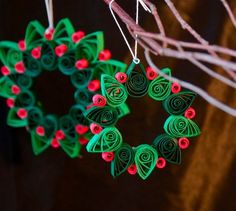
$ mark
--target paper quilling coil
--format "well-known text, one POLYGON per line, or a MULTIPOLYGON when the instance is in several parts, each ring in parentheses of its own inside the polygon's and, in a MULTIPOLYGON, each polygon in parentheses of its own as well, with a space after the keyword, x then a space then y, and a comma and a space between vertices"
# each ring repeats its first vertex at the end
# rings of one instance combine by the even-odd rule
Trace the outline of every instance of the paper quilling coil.
POLYGON ((84 113, 85 117, 91 121, 92 121, 102 126, 102 127, 106 127, 114 125, 118 120, 118 114, 116 109, 114 108, 109 108, 106 106, 102 107, 93 107, 89 109, 89 110, 84 113))
POLYGON ((71 52, 65 53, 60 59, 59 57, 58 63, 58 67, 60 71, 66 75, 71 75, 76 71, 75 66, 75 61, 76 63, 75 56, 75 52, 73 51, 69 51, 71 52))
POLYGON ((53 47, 48 43, 44 43, 42 46, 41 53, 42 55, 40 59, 42 67, 43 68, 49 71, 51 70, 55 70, 57 67, 57 59, 55 55, 53 47))
POLYGON ((72 118, 76 124, 89 125, 89 121, 85 118, 83 112, 86 110, 80 105, 75 105, 73 106, 72 106, 69 113, 72 118))
POLYGON ((111 164, 111 173, 113 177, 116 177, 125 172, 129 166, 133 163, 134 159, 134 152, 131 146, 127 144, 123 143, 119 149, 117 150, 116 150, 114 159, 111 164))
POLYGON ((83 88, 87 87, 88 83, 92 78, 92 73, 91 69, 82 69, 84 70, 75 71, 71 77, 71 81, 74 86, 74 87, 79 88, 83 88))
POLYGON ((35 98, 33 94, 29 91, 25 91, 27 90, 23 91, 18 95, 17 96, 15 100, 15 107, 21 107, 19 108, 23 107, 25 108, 33 106, 35 103, 35 98))
POLYGON ((122 137, 119 131, 114 127, 109 127, 104 129, 100 132, 100 133, 94 136, 93 137, 89 142, 86 147, 88 152, 93 152, 97 153, 102 152, 109 152, 117 150, 121 145, 123 140, 122 141, 122 137))
POLYGON ((33 129, 32 130, 34 129, 38 126, 42 124, 43 117, 43 113, 42 113, 41 109, 40 109, 36 107, 31 107, 28 111, 27 122, 28 120, 28 125, 29 129, 33 129))
POLYGON ((23 61, 26 69, 26 73, 25 74, 31 77, 35 77, 39 76, 42 70, 40 61, 36 59, 34 59, 30 54, 26 54, 26 52, 23 56, 23 61))
POLYGON ((162 157, 166 160, 172 163, 176 164, 180 164, 181 162, 181 151, 178 145, 178 140, 175 138, 167 134, 163 134, 158 136, 157 136, 153 143, 154 146, 162 157))
POLYGON ((77 137, 76 133, 73 118, 68 115, 61 117, 59 121, 59 126, 63 131, 68 139, 73 140, 77 137))
POLYGON ((193 102, 195 98, 196 94, 190 91, 183 91, 185 92, 181 92, 174 94, 170 95, 164 102, 163 100, 163 105, 166 111, 170 114, 176 115, 180 115, 184 113, 188 107, 190 107, 193 102))
POLYGON ((92 102, 92 98, 94 94, 86 89, 79 89, 75 92, 74 97, 76 102, 81 104, 85 106, 86 106, 92 102))

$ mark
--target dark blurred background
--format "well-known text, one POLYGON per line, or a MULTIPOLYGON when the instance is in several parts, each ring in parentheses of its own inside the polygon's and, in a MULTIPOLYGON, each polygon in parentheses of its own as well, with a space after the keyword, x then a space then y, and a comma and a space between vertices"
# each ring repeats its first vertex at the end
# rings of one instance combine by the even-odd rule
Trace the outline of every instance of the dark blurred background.
MULTIPOLYGON (((116 211, 120 210, 141 211, 151 210, 168 211, 231 211, 236 210, 236 194, 235 185, 236 171, 235 166, 236 132, 236 122, 234 118, 214 108, 199 97, 195 101, 194 106, 197 112, 196 120, 203 131, 199 138, 191 139, 190 148, 182 153, 182 166, 169 165, 163 170, 155 170, 147 180, 143 181, 137 176, 131 176, 126 173, 114 180, 109 174, 110 166, 101 159, 100 155, 87 153, 83 149, 82 158, 74 159, 69 159, 62 150, 49 149, 39 156, 33 156, 29 134, 23 129, 12 129, 5 125, 7 110, 4 100, 0 99, 0 211, 56 211, 93 210, 116 211)), ((70 18, 76 29, 81 29, 88 33, 100 30, 104 31, 106 47, 112 51, 114 58, 130 63, 131 58, 124 42, 109 12, 107 5, 101 0, 91 0, 83 1, 77 0, 54 1, 55 23, 62 18, 66 17, 70 18)), ((175 4, 185 19, 210 42, 225 46, 230 46, 235 49, 236 45, 235 36, 236 32, 229 20, 219 0, 172 0, 175 4)), ((151 143, 155 136, 163 131, 162 126, 167 115, 163 111, 161 105, 147 98, 139 100, 133 99, 128 100, 132 113, 120 121, 118 126, 125 137, 125 141, 133 145, 144 143, 151 143)), ((46 12, 43 0, 17 0, 0 0, 0 40, 10 40, 17 41, 24 37, 25 29, 29 21, 36 19, 47 26, 46 12)), ((210 78, 199 70, 186 62, 173 59, 156 57, 156 62, 159 67, 171 67, 174 75, 191 82, 204 88, 214 96, 231 105, 236 107, 236 92, 217 81, 210 78)), ((48 80, 44 77, 38 80, 36 90, 40 99, 50 112, 65 113, 69 107, 72 101, 73 90, 68 80, 58 73, 48 80), (51 100, 56 90, 61 90, 56 93, 56 98, 51 100), (49 81, 53 81, 53 86, 49 81)), ((175 38, 188 41, 194 41, 187 33, 183 31, 162 1, 152 0, 156 4, 167 28, 167 34, 175 38)), ((141 11, 141 25, 148 30, 156 31, 152 17, 141 11)), ((120 4, 134 17, 135 0, 119 0, 120 4)), ((236 1, 230 1, 236 14, 236 1)), ((140 49, 140 57, 142 57, 142 50, 140 49)))

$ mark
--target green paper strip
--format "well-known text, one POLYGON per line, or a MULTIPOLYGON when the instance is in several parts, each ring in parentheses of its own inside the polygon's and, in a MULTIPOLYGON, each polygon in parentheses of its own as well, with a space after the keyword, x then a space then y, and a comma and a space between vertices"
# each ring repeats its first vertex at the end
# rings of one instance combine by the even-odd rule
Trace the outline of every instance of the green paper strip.
POLYGON ((111 163, 111 173, 113 177, 116 177, 120 175, 126 171, 129 166, 133 163, 134 159, 134 152, 131 146, 127 144, 123 143, 118 150, 115 151, 115 155, 114 159, 111 163))
POLYGON ((165 122, 164 127, 164 131, 165 129, 166 133, 174 137, 192 137, 196 136, 200 134, 200 130, 196 123, 193 122, 193 121, 182 116, 170 116, 165 122))
MULTIPOLYGON (((149 86, 148 93, 151 98, 157 101, 162 101, 164 100, 170 95, 171 91, 171 82, 167 80, 163 77, 161 76, 159 76, 151 82, 149 86)), ((161 71, 163 72, 169 76, 171 76, 171 70, 168 68, 166 68, 161 71)))
POLYGON ((162 157, 167 161, 174 164, 180 164, 181 162, 181 151, 178 145, 178 140, 175 138, 167 134, 164 134, 157 136, 153 143, 154 146, 162 157))
POLYGON ((148 80, 146 76, 145 70, 142 64, 136 64, 133 62, 128 68, 127 72, 128 78, 127 82, 125 83, 126 89, 129 95, 133 97, 141 97, 145 96, 148 90, 149 84, 148 80), (138 69, 135 69, 136 68, 138 69))
POLYGON ((94 95, 94 93, 89 91, 85 88, 83 89, 79 89, 75 92, 74 96, 76 103, 81 104, 81 105, 86 107, 87 106, 90 104, 91 104, 93 95, 94 95))
POLYGON ((50 139, 46 139, 43 137, 38 136, 35 132, 32 132, 31 134, 32 148, 35 155, 39 155, 40 154, 44 151, 49 147, 51 143, 50 139))
POLYGON ((158 157, 157 151, 152 147, 150 145, 144 144, 143 145, 139 145, 136 149, 135 158, 135 164, 137 167, 137 172, 142 179, 145 180, 151 173, 155 167, 158 157))
POLYGON ((51 115, 48 115, 44 117, 42 123, 43 128, 44 126, 45 132, 45 137, 48 139, 53 138, 57 129, 58 129, 58 122, 55 116, 51 115))
POLYGON ((18 109, 17 108, 13 108, 9 110, 7 118, 7 123, 9 126, 16 127, 16 128, 19 127, 23 127, 27 126, 27 119, 22 119, 18 117, 17 113, 18 109))
POLYGON ((103 37, 103 33, 101 32, 96 32, 88 35, 81 39, 76 46, 76 59, 78 60, 84 58, 88 60, 89 62, 93 62, 96 60, 97 60, 99 54, 104 48, 103 37))
POLYGON ((32 78, 26 75, 20 74, 12 74, 8 76, 9 80, 10 78, 13 83, 14 81, 14 84, 16 84, 22 89, 29 89, 32 85, 33 81, 32 83, 32 78))
POLYGON ((185 91, 170 95, 164 102, 163 100, 163 105, 166 111, 170 114, 176 115, 180 115, 184 113, 186 109, 188 109, 192 104, 195 98, 196 94, 190 91, 185 91))
POLYGON ((78 104, 73 106, 72 106, 69 113, 75 123, 75 124, 88 125, 89 125, 89 121, 85 118, 83 112, 85 111, 84 107, 78 104))
POLYGON ((74 86, 75 87, 80 89, 85 88, 86 88, 89 82, 90 80, 91 82, 92 76, 92 69, 85 69, 81 70, 76 70, 73 74, 72 76, 71 74, 71 81, 74 86))
POLYGON ((100 125, 103 127, 107 127, 115 125, 118 120, 118 115, 117 110, 111 107, 105 106, 103 107, 93 107, 88 110, 84 112, 84 115, 87 119, 100 125))
POLYGON ((72 140, 76 139, 77 142, 78 139, 77 134, 75 130, 75 125, 73 119, 68 115, 61 117, 59 121, 59 127, 65 134, 67 139, 72 140))
POLYGON ((27 119, 28 123, 28 126, 31 131, 34 130, 35 130, 36 127, 42 124, 43 117, 43 113, 42 113, 41 109, 40 109, 36 107, 33 107, 28 110, 28 115, 27 119))
POLYGON ((31 77, 35 77, 39 76, 42 70, 41 65, 39 60, 33 58, 30 54, 24 53, 23 56, 23 61, 26 68, 26 70, 25 74, 31 77))
POLYGON ((88 152, 96 153, 107 152, 115 151, 115 150, 119 149, 122 143, 122 137, 119 131, 114 127, 109 127, 111 128, 106 128, 102 130, 103 131, 98 134, 94 135, 87 145, 86 148, 88 152))
POLYGON ((111 76, 104 74, 102 74, 101 79, 101 85, 102 95, 106 97, 107 100, 107 104, 113 107, 115 107, 119 106, 125 102, 128 96, 128 95, 123 84, 120 83, 115 79, 111 76))
POLYGON ((73 51, 69 51, 71 52, 66 53, 61 57, 59 58, 58 63, 59 70, 65 75, 71 75, 76 71, 75 64, 76 63, 75 56, 75 52, 73 51))
POLYGON ((66 140, 62 140, 61 142, 60 140, 60 145, 62 148, 66 153, 69 157, 73 158, 77 158, 79 154, 81 147, 81 146, 78 142, 77 140, 73 142, 66 140))
POLYGON ((11 88, 13 84, 14 86, 14 82, 7 77, 3 77, 1 78, 0 79, 0 96, 4 97, 5 98, 15 98, 15 95, 12 93, 11 88))
POLYGON ((22 108, 27 108, 33 106, 35 103, 35 96, 29 91, 23 91, 18 95, 17 96, 15 100, 15 107, 22 108))
POLYGON ((49 71, 54 70, 57 68, 57 59, 54 52, 53 45, 52 47, 50 43, 43 43, 41 50, 41 54, 42 54, 40 59, 42 67, 43 68, 49 71))

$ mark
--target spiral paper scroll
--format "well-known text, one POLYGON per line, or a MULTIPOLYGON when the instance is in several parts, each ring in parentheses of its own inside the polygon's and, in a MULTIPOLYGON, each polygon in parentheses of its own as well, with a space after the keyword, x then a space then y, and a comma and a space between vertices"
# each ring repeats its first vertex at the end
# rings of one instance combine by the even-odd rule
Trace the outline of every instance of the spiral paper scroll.
POLYGON ((175 138, 167 134, 164 134, 157 136, 153 143, 154 146, 162 157, 169 162, 175 164, 180 164, 181 162, 181 151, 178 145, 178 140, 175 138))

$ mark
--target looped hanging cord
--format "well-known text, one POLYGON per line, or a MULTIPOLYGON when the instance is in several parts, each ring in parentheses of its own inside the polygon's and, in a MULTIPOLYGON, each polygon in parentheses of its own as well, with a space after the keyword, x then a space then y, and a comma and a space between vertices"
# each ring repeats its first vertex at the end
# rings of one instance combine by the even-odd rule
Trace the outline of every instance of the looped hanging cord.
POLYGON ((54 24, 53 11, 53 0, 45 0, 45 2, 47 14, 49 26, 48 29, 50 29, 54 28, 54 24))
MULTIPOLYGON (((133 58, 133 62, 136 64, 137 64, 141 61, 140 60, 137 56, 138 42, 137 40, 138 36, 139 35, 135 35, 136 39, 135 40, 135 47, 134 52, 133 52, 131 47, 121 27, 113 11, 112 6, 112 5, 115 0, 112 0, 109 4, 109 8, 112 15, 120 31, 127 46, 133 58)), ((148 7, 143 1, 144 0, 136 0, 136 24, 140 23, 139 22, 139 3, 141 4, 145 11, 147 11, 151 13, 151 11, 148 7)))

